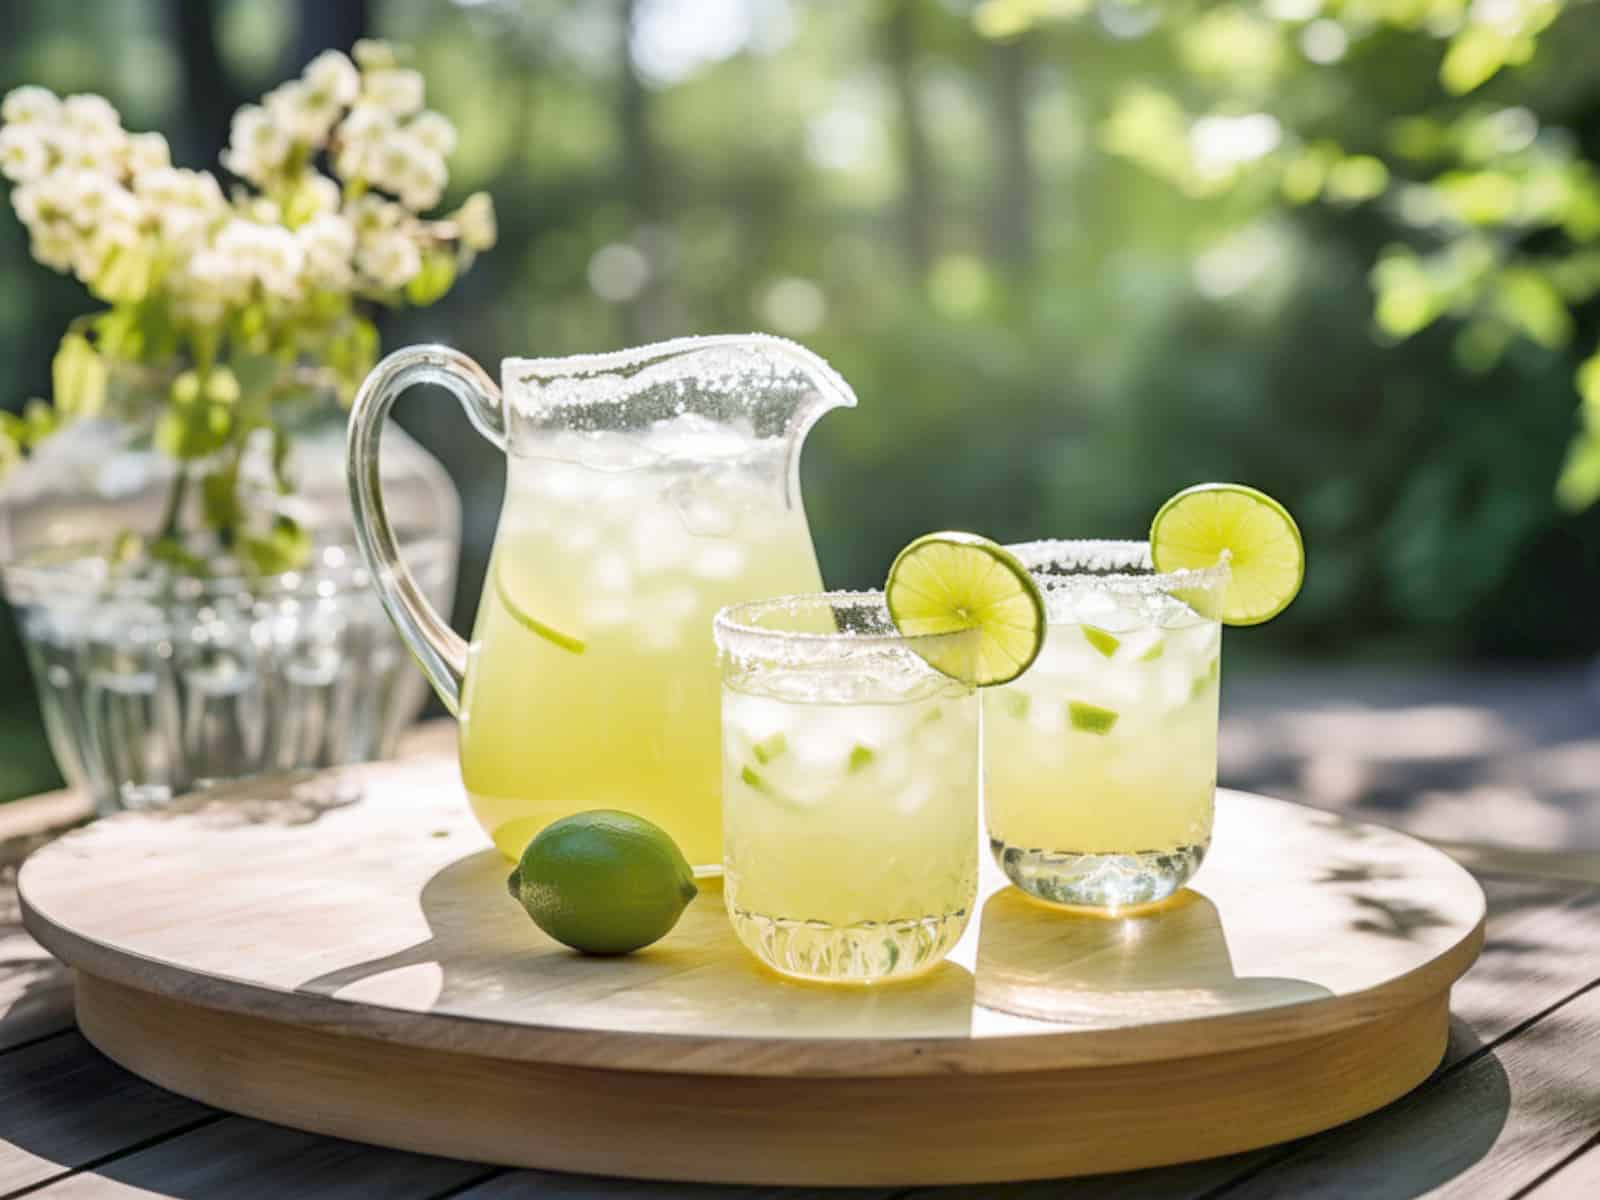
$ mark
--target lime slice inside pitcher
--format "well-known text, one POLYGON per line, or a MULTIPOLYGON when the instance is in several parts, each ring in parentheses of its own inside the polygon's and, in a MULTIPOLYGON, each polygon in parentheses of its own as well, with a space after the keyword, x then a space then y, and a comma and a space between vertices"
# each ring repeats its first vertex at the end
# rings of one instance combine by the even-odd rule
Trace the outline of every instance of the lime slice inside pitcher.
POLYGON ((582 654, 586 647, 585 641, 575 632, 581 630, 577 613, 548 594, 551 589, 539 587, 539 576, 535 572, 519 568, 517 559, 510 557, 502 558, 497 555, 491 565, 496 596, 510 617, 525 629, 553 645, 571 653, 582 654))
POLYGON ((899 633, 912 638, 971 633, 974 637, 911 644, 936 670, 982 687, 1014 680, 1031 665, 1042 647, 1046 623, 1044 601, 1038 586, 1016 556, 988 539, 968 533, 944 532, 926 535, 910 543, 894 560, 885 587, 886 606, 899 633))
POLYGON ((1280 503, 1258 490, 1241 484, 1207 483, 1188 488, 1169 499, 1157 513, 1149 533, 1154 567, 1161 572, 1214 567, 1226 553, 1231 573, 1218 614, 1224 623, 1235 626, 1260 624, 1278 615, 1291 603, 1302 585, 1305 566, 1303 543, 1296 522, 1280 503))

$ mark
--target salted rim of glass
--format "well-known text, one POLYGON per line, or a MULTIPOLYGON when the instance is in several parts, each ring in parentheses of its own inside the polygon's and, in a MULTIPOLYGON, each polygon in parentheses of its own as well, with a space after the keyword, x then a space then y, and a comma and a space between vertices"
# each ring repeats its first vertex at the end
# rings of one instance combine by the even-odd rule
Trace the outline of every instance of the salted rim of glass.
POLYGON ((1092 585, 1112 592, 1151 595, 1225 586, 1231 574, 1226 550, 1216 566, 1156 572, 1148 542, 1131 540, 1043 539, 1004 547, 1017 557, 1046 592, 1071 585, 1092 585))
POLYGON ((776 630, 755 623, 763 616, 775 613, 796 613, 809 609, 874 609, 891 623, 884 594, 881 590, 841 591, 795 594, 723 607, 713 618, 713 636, 719 650, 741 657, 755 656, 776 665, 847 663, 854 657, 876 651, 902 654, 936 674, 917 653, 917 647, 933 648, 970 635, 965 632, 950 634, 905 635, 897 632, 863 633, 846 630, 829 633, 776 630))

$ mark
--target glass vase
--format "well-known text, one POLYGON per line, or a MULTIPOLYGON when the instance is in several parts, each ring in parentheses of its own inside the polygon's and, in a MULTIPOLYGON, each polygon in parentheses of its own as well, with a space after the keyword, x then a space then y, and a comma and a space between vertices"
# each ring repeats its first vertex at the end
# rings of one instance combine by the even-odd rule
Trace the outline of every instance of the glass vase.
MULTIPOLYGON (((112 371, 104 415, 72 423, 42 443, 0 483, 0 584, 14 607, 52 750, 68 782, 91 793, 100 812, 155 805, 211 783, 273 771, 334 765, 386 756, 425 702, 426 684, 388 622, 355 546, 343 474, 345 414, 325 376, 301 370, 283 385, 274 420, 289 433, 291 494, 279 494, 267 436, 248 445, 240 465, 240 496, 250 511, 286 513, 311 536, 310 559, 298 570, 262 577, 243 568, 203 531, 198 486, 182 488, 179 514, 185 550, 206 562, 204 575, 138 557, 121 562, 115 548, 131 534, 149 541, 163 525, 180 466, 152 446, 152 432, 172 376, 124 366, 112 371)), ((434 605, 449 605, 460 541, 460 499, 441 465, 393 424, 385 432, 384 491, 408 561, 434 605)))

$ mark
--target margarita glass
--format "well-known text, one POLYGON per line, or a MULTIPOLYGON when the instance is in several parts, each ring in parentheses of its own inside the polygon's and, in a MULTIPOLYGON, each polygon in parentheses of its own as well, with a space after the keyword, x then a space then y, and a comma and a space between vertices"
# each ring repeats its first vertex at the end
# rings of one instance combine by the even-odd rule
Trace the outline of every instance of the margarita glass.
POLYGON ((1113 907, 1159 901, 1183 885, 1198 869, 1211 840, 1215 788, 1221 626, 1215 615, 1229 577, 1227 566, 1156 574, 1147 542, 1045 541, 1009 547, 1031 572, 1043 591, 1048 621, 1043 650, 1025 676, 984 694, 984 782, 986 818, 991 848, 1004 873, 1022 890, 1045 901, 1074 906, 1113 907))
POLYGON ((738 605, 718 613, 714 628, 723 670, 722 717, 724 897, 739 940, 760 960, 781 973, 816 980, 860 982, 915 975, 935 966, 958 940, 975 905, 977 872, 978 707, 973 687, 929 667, 924 654, 949 665, 976 641, 969 632, 903 638, 891 623, 881 593, 829 593, 738 605))

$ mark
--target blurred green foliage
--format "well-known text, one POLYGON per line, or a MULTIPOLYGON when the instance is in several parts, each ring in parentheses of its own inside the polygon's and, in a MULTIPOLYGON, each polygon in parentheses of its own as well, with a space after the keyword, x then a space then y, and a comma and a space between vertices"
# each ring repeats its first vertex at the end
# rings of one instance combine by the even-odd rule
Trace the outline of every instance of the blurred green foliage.
MULTIPOLYGON (((899 545, 932 527, 974 528, 997 537, 1140 536, 1162 498, 1200 478, 1239 478, 1281 497, 1302 521, 1310 562, 1302 601, 1249 639, 1253 648, 1338 653, 1573 656, 1599 649, 1600 513, 1600 364, 1585 361, 1600 338, 1600 75, 1600 5, 1545 0, 693 0, 366 0, 365 31, 414 43, 435 104, 461 128, 448 203, 489 188, 501 215, 501 245, 436 309, 387 319, 384 345, 445 339, 482 358, 589 351, 684 333, 762 328, 796 337, 827 355, 859 391, 861 407, 822 422, 804 460, 806 498, 826 577, 834 585, 874 585, 899 545)), ((207 145, 192 42, 177 39, 177 0, 31 1, 0 14, 0 82, 105 90, 133 126, 165 128, 198 156, 207 145)), ((0 379, 17 402, 48 382, 47 348, 85 299, 31 263, 14 223, 0 221, 0 379)), ((310 0, 225 0, 212 7, 221 82, 235 95, 262 89, 318 49, 333 6, 310 0)), ((455 471, 469 505, 468 558, 457 616, 469 617, 498 506, 499 465, 443 396, 416 394, 401 416, 455 471)))

